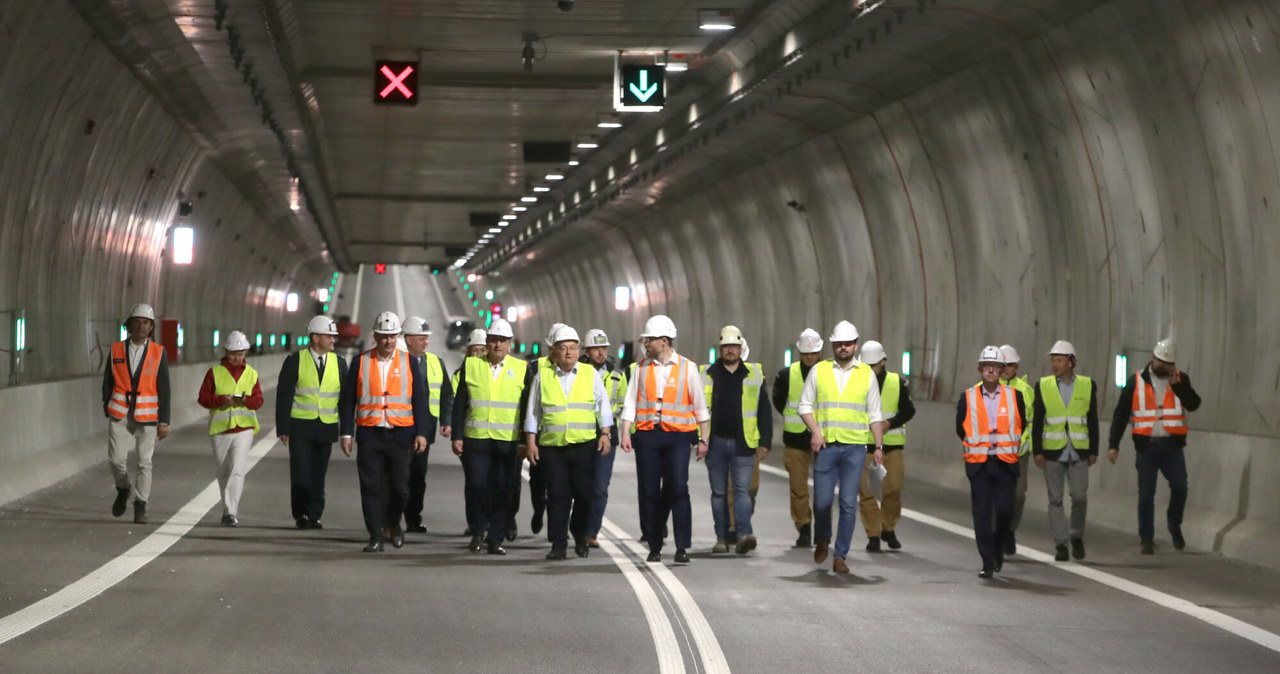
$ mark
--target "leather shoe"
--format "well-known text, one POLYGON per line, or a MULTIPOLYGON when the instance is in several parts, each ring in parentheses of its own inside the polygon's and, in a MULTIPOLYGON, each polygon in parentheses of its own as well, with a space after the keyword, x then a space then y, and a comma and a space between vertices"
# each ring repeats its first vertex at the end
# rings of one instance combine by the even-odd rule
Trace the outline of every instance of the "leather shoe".
POLYGON ((1069 555, 1067 545, 1063 544, 1056 546, 1055 561, 1064 562, 1069 560, 1069 555))
POLYGON ((832 568, 833 572, 840 574, 848 574, 850 570, 845 560, 839 557, 835 557, 833 560, 833 566, 832 568))
POLYGON ((1141 541, 1140 553, 1144 555, 1154 555, 1154 545, 1153 541, 1141 541))
POLYGON ((480 535, 473 535, 470 540, 468 547, 469 551, 473 553, 479 553, 482 549, 482 540, 480 535))
POLYGON ((597 537, 591 536, 593 537, 587 537, 586 542, 589 548, 599 548, 600 546, 597 537))
POLYGON ((1017 553, 1017 548, 1016 539, 1012 533, 1009 533, 1003 547, 1003 552, 1005 556, 1011 556, 1017 553))
POLYGON ((535 534, 539 533, 543 527, 543 513, 540 511, 535 511, 532 516, 531 521, 531 532, 535 534))
POLYGON ((661 561, 661 555, 659 551, 651 551, 647 557, 645 561, 652 563, 661 561))
POLYGON ((407 525, 406 530, 407 532, 418 533, 427 533, 428 530, 426 526, 420 523, 416 524, 407 525))
POLYGON ((295 518, 295 522, 296 528, 301 529, 305 529, 309 528, 308 523, 309 525, 308 516, 302 516, 295 518))
POLYGON ((812 528, 811 524, 804 524, 799 529, 799 534, 794 546, 807 548, 812 546, 812 538, 811 536, 812 528))
POLYGON ((828 555, 829 545, 829 541, 819 539, 816 543, 813 557, 815 564, 822 564, 826 559, 828 555))
POLYGON ((1085 549, 1083 539, 1078 537, 1078 538, 1071 538, 1071 547, 1072 557, 1077 560, 1085 559, 1085 549))
POLYGON ((392 534, 390 538, 391 545, 395 548, 398 549, 402 548, 404 544, 404 532, 397 527, 392 529, 392 534))
POLYGON ((882 532, 881 537, 884 542, 888 544, 889 548, 893 550, 899 550, 902 546, 893 530, 887 530, 882 532))
POLYGON ((505 537, 508 542, 515 541, 517 537, 518 533, 517 525, 514 517, 512 517, 509 522, 505 537))
POLYGON ((112 506, 111 512, 114 517, 122 517, 126 511, 131 488, 117 488, 117 495, 112 506))
POLYGON ((566 549, 562 548, 554 548, 546 555, 545 559, 553 561, 565 560, 567 557, 566 549))
POLYGON ((994 570, 998 572, 1002 571, 1004 561, 1004 557, 1002 551, 997 554, 994 570))
POLYGON ((575 541, 575 554, 581 558, 587 558, 589 554, 589 546, 587 540, 580 538, 575 541))
POLYGON ((1184 550, 1186 546, 1185 540, 1180 529, 1181 528, 1170 528, 1169 530, 1171 535, 1174 549, 1179 551, 1184 550))
POLYGON ((744 555, 757 547, 757 541, 754 535, 749 534, 740 538, 735 549, 736 554, 740 555, 744 555))
POLYGON ((306 528, 309 529, 318 530, 323 529, 323 525, 319 519, 308 519, 306 522, 306 528))
POLYGON ((371 541, 368 545, 363 548, 363 552, 370 553, 379 553, 384 551, 384 545, 382 541, 371 541))
POLYGON ((881 538, 878 536, 870 536, 866 547, 866 551, 872 553, 877 553, 881 552, 881 538))
POLYGON ((674 559, 675 563, 684 564, 690 563, 690 558, 685 549, 681 548, 682 549, 677 549, 674 559))
POLYGON ((994 568, 985 567, 978 573, 978 577, 984 579, 992 579, 995 574, 994 568))
POLYGON ((228 514, 223 514, 221 522, 222 526, 231 527, 238 527, 239 522, 236 516, 228 514))
POLYGON ((494 555, 506 555, 507 553, 505 549, 498 543, 494 542, 489 542, 487 545, 487 554, 494 555))

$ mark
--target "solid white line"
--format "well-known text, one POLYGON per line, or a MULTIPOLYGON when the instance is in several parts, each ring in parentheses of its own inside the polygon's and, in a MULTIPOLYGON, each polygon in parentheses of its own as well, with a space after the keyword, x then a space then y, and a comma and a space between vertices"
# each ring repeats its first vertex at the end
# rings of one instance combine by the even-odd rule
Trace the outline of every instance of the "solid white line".
MULTIPOLYGON (((216 479, 154 532, 124 553, 47 598, 0 619, 0 644, 6 643, 78 607, 119 583, 166 551, 177 542, 221 500, 216 479)), ((270 434, 251 447, 246 473, 277 443, 274 434, 270 434)))
POLYGON ((437 276, 429 273, 427 277, 433 290, 437 300, 440 315, 446 324, 448 320, 448 312, 444 303, 444 298, 439 286, 439 281, 437 276))
MULTIPOLYGON (((1019 545, 1018 556, 1045 564, 1057 570, 1073 574, 1119 590, 1199 620, 1280 653, 1280 635, 1265 630, 1217 611, 1203 607, 1186 600, 1087 566, 1076 564, 1063 565, 1054 563, 1054 556, 1019 545)), ((974 530, 920 512, 903 508, 903 516, 929 526, 970 539, 974 537, 974 530)), ((761 470, 782 477, 788 477, 787 471, 761 463, 761 470)))
POLYGON ((359 315, 363 280, 363 273, 364 265, 360 264, 357 270, 353 309, 350 316, 350 322, 356 325, 360 325, 360 319, 359 315))
POLYGON ((637 596, 650 630, 659 662, 659 672, 666 674, 682 674, 686 671, 682 652, 670 621, 659 599, 642 572, 620 548, 607 538, 599 538, 600 549, 606 552, 621 571, 637 596))

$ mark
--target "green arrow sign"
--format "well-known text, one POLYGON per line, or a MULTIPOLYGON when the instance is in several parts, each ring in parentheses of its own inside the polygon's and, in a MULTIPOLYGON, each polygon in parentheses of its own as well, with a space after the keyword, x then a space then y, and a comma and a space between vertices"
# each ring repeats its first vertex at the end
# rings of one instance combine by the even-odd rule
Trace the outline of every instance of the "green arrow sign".
POLYGON ((619 66, 618 76, 619 88, 616 101, 615 109, 624 110, 652 111, 661 109, 665 104, 665 68, 655 65, 624 64, 619 66))

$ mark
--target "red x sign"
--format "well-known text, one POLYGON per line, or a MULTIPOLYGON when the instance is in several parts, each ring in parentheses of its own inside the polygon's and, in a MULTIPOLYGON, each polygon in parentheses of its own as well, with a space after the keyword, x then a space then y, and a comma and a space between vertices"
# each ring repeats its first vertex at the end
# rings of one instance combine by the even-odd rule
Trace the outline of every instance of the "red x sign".
POLYGON ((375 274, 385 274, 386 270, 386 265, 383 263, 375 263, 375 274))
POLYGON ((376 61, 374 65, 375 70, 374 97, 374 104, 417 105, 417 88, 418 62, 392 61, 376 61))

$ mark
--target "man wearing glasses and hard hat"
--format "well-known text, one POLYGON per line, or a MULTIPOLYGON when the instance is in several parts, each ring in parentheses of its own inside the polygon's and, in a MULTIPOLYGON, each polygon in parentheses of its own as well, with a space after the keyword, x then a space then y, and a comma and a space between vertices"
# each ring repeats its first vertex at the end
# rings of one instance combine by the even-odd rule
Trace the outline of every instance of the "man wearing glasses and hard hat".
POLYGON ((124 324, 129 338, 112 345, 102 384, 103 410, 109 421, 108 458, 118 493, 112 507, 112 516, 119 517, 125 513, 129 496, 133 495, 134 523, 147 524, 146 508, 151 486, 152 462, 156 442, 166 439, 169 430, 170 398, 168 366, 162 346, 151 340, 155 325, 155 313, 150 305, 142 303, 134 305, 124 324), (137 456, 136 478, 131 483, 127 462, 131 444, 137 456))

